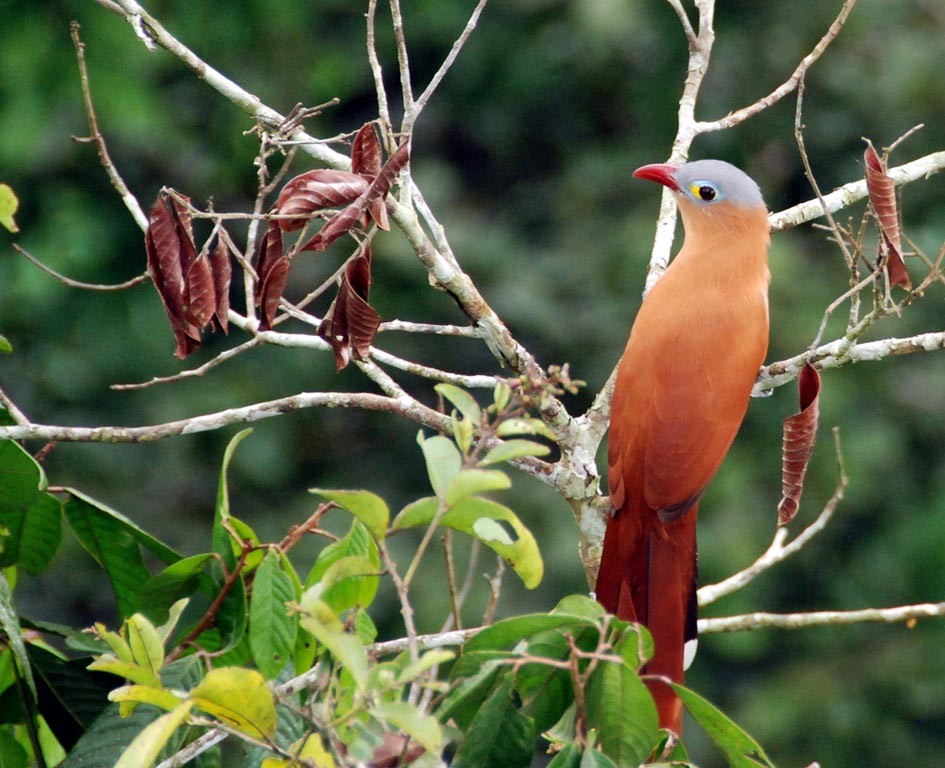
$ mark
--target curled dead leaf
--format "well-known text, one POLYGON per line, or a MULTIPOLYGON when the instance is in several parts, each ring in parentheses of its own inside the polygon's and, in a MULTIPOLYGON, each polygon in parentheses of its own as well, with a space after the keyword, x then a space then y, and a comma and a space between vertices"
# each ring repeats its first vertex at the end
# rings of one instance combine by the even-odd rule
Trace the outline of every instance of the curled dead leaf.
POLYGON ((881 236, 886 256, 886 265, 891 285, 899 285, 906 289, 911 289, 911 281, 903 260, 901 229, 899 223, 894 181, 888 175, 881 159, 870 141, 866 139, 867 147, 864 153, 864 160, 866 171, 866 178, 870 201, 881 231, 881 236))
POLYGON ((293 178, 282 188, 276 204, 276 212, 281 216, 294 216, 299 218, 291 219, 279 219, 279 225, 285 231, 293 231, 301 228, 310 216, 320 211, 346 206, 356 199, 369 188, 370 180, 356 173, 329 169, 317 169, 302 174, 293 178))
POLYGON ((793 519, 798 510, 808 463, 814 447, 819 419, 819 397, 821 386, 820 377, 817 370, 807 362, 801 372, 798 379, 800 411, 783 421, 782 490, 782 498, 778 506, 778 525, 785 525, 793 519))
POLYGON ((330 344, 335 356, 336 371, 347 366, 351 359, 366 360, 370 354, 370 348, 380 323, 380 317, 368 302, 371 277, 371 251, 366 247, 364 254, 349 260, 337 294, 318 329, 318 334, 330 344))

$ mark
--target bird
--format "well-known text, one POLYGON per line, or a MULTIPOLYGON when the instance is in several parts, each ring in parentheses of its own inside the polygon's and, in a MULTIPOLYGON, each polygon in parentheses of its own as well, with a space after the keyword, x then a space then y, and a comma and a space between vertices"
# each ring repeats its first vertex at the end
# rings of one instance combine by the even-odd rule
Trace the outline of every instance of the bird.
POLYGON ((595 592, 598 602, 617 618, 646 625, 655 648, 644 670, 662 729, 682 734, 682 702, 663 678, 682 684, 697 641, 696 560, 696 520, 700 498, 726 456, 745 415, 753 386, 767 352, 769 329, 768 292, 770 277, 768 264, 769 230, 767 210, 758 184, 740 169, 723 161, 706 159, 679 164, 650 164, 634 170, 633 177, 660 183, 673 192, 684 227, 683 246, 644 299, 635 319, 617 373, 611 405, 608 453, 608 486, 614 513, 607 523, 595 592))

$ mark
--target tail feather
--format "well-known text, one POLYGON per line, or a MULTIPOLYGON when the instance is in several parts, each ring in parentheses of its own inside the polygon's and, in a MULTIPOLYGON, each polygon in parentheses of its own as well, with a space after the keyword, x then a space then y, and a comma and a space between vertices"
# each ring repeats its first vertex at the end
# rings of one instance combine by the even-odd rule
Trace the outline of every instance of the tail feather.
MULTIPOLYGON (((606 609, 622 619, 642 623, 647 627, 654 640, 654 654, 644 670, 646 674, 662 676, 681 684, 684 679, 684 670, 691 659, 697 634, 696 613, 696 507, 672 522, 662 523, 655 512, 647 509, 628 509, 626 504, 611 520, 608 525, 596 588, 597 599, 606 609)), ((680 734, 682 721, 682 703, 669 685, 655 680, 647 682, 657 706, 661 726, 680 734)))

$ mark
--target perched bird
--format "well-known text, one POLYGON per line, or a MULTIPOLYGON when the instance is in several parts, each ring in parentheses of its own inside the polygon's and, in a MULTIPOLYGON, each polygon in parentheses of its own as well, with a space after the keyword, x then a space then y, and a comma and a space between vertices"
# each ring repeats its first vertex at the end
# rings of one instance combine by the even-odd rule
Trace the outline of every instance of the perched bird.
MULTIPOLYGON (((644 671, 682 683, 684 670, 694 656, 696 636, 696 519, 699 500, 727 453, 743 419, 768 343, 769 228, 766 208, 757 184, 742 171, 720 160, 700 160, 681 165, 657 164, 640 167, 632 175, 661 183, 674 192, 685 229, 684 246, 641 304, 619 367, 613 396, 609 437, 608 470, 610 495, 615 511, 607 526, 596 590, 597 601, 620 618, 645 624, 654 638, 654 654, 644 671)), ((658 709, 660 726, 680 734, 683 704, 664 682, 650 681, 649 686, 658 709)))

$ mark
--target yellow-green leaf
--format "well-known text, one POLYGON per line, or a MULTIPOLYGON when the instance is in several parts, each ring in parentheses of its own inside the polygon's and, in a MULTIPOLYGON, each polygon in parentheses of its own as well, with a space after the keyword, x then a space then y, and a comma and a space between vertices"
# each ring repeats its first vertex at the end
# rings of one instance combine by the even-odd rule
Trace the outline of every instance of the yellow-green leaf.
POLYGON ((450 482, 462 467, 462 457, 454 442, 441 435, 424 438, 422 431, 418 435, 418 441, 425 457, 429 479, 432 487, 437 496, 441 498, 445 497, 450 482))
POLYGON ((481 463, 487 465, 508 461, 518 458, 529 456, 542 456, 548 454, 551 449, 547 446, 533 441, 521 439, 507 440, 488 451, 481 463))
POLYGON ((512 486, 508 476, 500 470, 464 469, 454 476, 449 484, 446 495, 446 504, 451 505, 461 498, 467 496, 485 491, 506 489, 512 486))
POLYGON ((323 602, 310 594, 312 589, 303 596, 302 606, 305 613, 300 620, 301 627, 314 636, 317 641, 327 648, 332 657, 348 671, 358 690, 363 691, 366 686, 368 671, 367 654, 364 646, 356 635, 345 633, 342 629, 343 625, 331 609, 323 602))
POLYGON ((3 225, 10 232, 15 233, 19 231, 14 219, 14 214, 18 208, 19 202, 17 197, 10 186, 6 184, 0 184, 0 225, 3 225))
POLYGON ((463 389, 454 385, 446 383, 440 383, 433 388, 451 403, 463 416, 474 424, 479 425, 481 418, 481 410, 479 405, 470 393, 463 389))
POLYGON ((236 667, 223 667, 210 671, 191 692, 191 698, 197 707, 236 729, 256 738, 273 736, 276 728, 276 714, 274 697, 261 674, 254 670, 236 667))
POLYGON ((362 522, 376 539, 383 540, 388 525, 390 514, 387 504, 376 494, 362 490, 329 490, 314 488, 309 491, 333 502, 351 513, 362 522))
POLYGON ((167 689, 145 685, 129 685, 116 688, 109 692, 108 699, 114 702, 133 702, 137 704, 150 704, 168 711, 174 710, 181 702, 180 698, 167 689))
POLYGON ((130 664, 134 662, 134 658, 130 647, 125 639, 117 633, 109 630, 101 623, 96 623, 94 626, 98 635, 109 647, 117 658, 130 664))
POLYGON ((504 437, 523 434, 543 436, 553 441, 556 440, 555 434, 548 425, 540 419, 534 418, 511 418, 503 421, 497 427, 496 432, 499 436, 504 437))
POLYGON ((115 764, 114 768, 150 768, 164 747, 177 729, 186 719, 193 705, 189 700, 181 703, 173 710, 160 717, 150 724, 137 735, 115 764))
POLYGON ((137 613, 128 619, 127 626, 129 643, 134 659, 138 664, 156 674, 164 663, 164 650, 161 638, 153 624, 142 614, 137 613))
MULTIPOLYGON (((298 759, 305 759, 311 761, 316 768, 336 768, 336 762, 332 754, 326 749, 320 736, 316 733, 312 733, 303 739, 296 742, 286 750, 291 754, 296 755, 298 759)), ((261 764, 261 768, 293 768, 299 764, 295 760, 291 761, 280 758, 266 758, 261 764)))
POLYGON ((161 683, 159 677, 148 668, 141 665, 115 658, 109 655, 104 655, 88 665, 88 669, 109 673, 141 685, 160 687, 161 683))
POLYGON ((444 739, 442 729, 439 722, 435 717, 425 714, 415 706, 403 701, 381 702, 371 710, 373 716, 394 726, 417 742, 432 754, 438 754, 442 748, 444 739))

